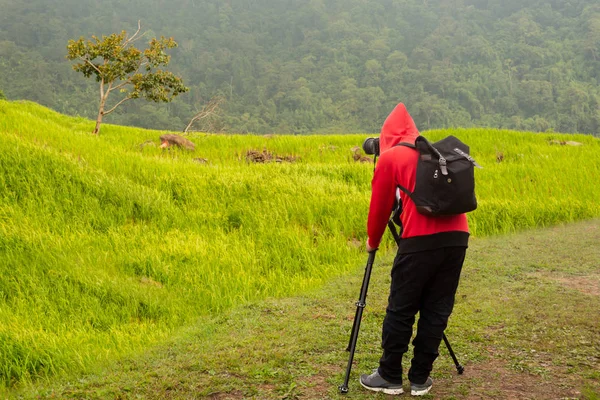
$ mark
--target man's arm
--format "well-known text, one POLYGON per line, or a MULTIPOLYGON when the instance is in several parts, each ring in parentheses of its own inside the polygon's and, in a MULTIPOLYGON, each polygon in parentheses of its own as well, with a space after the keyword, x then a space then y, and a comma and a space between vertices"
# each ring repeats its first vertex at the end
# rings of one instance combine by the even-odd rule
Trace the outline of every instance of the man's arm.
POLYGON ((396 188, 396 164, 392 152, 386 152, 379 158, 372 181, 372 191, 367 226, 368 239, 367 242, 367 252, 377 249, 387 226, 388 221, 394 205, 396 188))

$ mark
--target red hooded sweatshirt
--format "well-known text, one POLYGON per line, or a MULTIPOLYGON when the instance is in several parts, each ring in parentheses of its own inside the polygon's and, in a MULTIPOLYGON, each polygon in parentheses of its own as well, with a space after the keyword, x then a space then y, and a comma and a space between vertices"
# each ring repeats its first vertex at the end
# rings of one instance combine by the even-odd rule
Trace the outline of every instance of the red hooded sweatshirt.
MULTIPOLYGON (((380 137, 380 157, 377 163, 372 181, 372 194, 367 226, 369 247, 378 248, 395 204, 397 188, 400 185, 413 192, 415 187, 418 150, 404 146, 395 146, 401 142, 414 144, 419 133, 415 124, 404 105, 400 102, 391 113, 383 124, 380 137)), ((431 217, 418 213, 414 204, 408 195, 400 190, 400 196, 403 209, 401 216, 403 229, 401 234, 400 253, 408 253, 444 247, 459 246, 467 246, 469 236, 467 218, 465 214, 453 216, 431 217)))

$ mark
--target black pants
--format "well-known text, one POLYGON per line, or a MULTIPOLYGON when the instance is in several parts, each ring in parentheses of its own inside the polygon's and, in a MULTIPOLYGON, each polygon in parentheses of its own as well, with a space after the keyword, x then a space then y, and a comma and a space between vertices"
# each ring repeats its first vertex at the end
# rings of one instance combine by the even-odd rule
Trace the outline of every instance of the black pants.
POLYGON ((411 382, 421 384, 425 382, 432 369, 433 363, 438 355, 438 349, 450 315, 454 305, 455 296, 467 247, 448 247, 414 253, 403 254, 397 253, 391 273, 392 280, 388 304, 382 330, 382 340, 383 354, 380 360, 379 374, 386 380, 393 383, 402 383, 402 356, 408 349, 417 312, 420 314, 417 329, 417 335, 413 341, 414 353, 408 377, 411 382))

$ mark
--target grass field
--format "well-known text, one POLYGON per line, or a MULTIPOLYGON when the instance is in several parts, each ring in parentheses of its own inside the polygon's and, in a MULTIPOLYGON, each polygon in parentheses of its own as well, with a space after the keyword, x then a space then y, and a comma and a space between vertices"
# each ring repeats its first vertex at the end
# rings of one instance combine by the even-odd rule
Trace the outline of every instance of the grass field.
MULTIPOLYGON (((457 303, 446 334, 465 372, 459 376, 443 344, 433 370, 434 387, 426 399, 469 399, 518 400, 600 399, 600 328, 598 322, 600 303, 600 248, 600 219, 471 240, 457 296, 457 303)), ((388 294, 391 257, 377 255, 347 395, 338 395, 337 387, 343 382, 348 353, 344 351, 347 345, 362 277, 362 266, 318 289, 293 297, 252 302, 216 316, 203 318, 201 323, 183 330, 166 343, 134 357, 112 364, 102 371, 66 381, 43 383, 18 393, 24 398, 51 399, 170 399, 342 400, 392 399, 392 396, 376 395, 359 387, 358 376, 376 367, 380 352, 380 333, 388 294)), ((410 357, 409 353, 403 362, 407 368, 410 357)))
MULTIPOLYGON (((267 298, 281 298, 306 292, 356 270, 362 256, 372 165, 354 162, 352 149, 369 135, 285 136, 197 135, 189 138, 196 144, 195 152, 163 151, 157 147, 160 132, 106 125, 100 136, 91 136, 92 121, 66 117, 34 104, 0 101, 0 326, 0 385, 10 390, 40 379, 53 379, 94 370, 98 365, 139 353, 208 318, 221 315, 234 308, 267 298), (254 163, 246 159, 247 150, 266 150, 277 155, 296 157, 295 162, 254 163)), ((600 163, 597 156, 600 142, 591 136, 525 133, 481 129, 425 132, 433 140, 452 133, 471 145, 472 154, 485 169, 477 171, 479 209, 469 215, 473 235, 480 238, 600 216, 600 186, 593 185, 600 163), (581 146, 553 144, 576 140, 581 146)), ((381 253, 394 246, 388 237, 381 253)))

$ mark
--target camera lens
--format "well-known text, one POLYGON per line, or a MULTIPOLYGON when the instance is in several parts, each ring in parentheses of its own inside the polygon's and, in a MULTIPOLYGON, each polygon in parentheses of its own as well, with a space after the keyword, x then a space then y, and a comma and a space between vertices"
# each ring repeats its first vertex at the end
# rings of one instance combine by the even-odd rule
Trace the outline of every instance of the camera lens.
POLYGON ((379 156, 379 138, 367 138, 363 143, 362 147, 364 152, 369 155, 374 155, 379 156))

